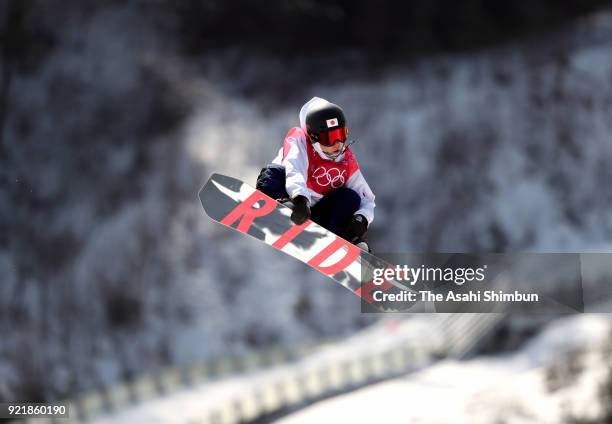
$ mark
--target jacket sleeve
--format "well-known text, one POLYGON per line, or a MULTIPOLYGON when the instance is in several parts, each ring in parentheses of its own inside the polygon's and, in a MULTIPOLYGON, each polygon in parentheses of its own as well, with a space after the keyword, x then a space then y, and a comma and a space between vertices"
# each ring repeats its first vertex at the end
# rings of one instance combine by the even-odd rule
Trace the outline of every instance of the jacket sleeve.
POLYGON ((307 186, 308 154, 306 150, 306 141, 304 136, 299 128, 293 128, 288 132, 283 144, 282 160, 281 164, 284 166, 286 173, 286 191, 292 199, 298 195, 302 195, 308 199, 309 204, 311 204, 310 192, 307 186))
POLYGON ((360 170, 358 168, 349 179, 346 185, 346 187, 353 190, 359 194, 361 199, 360 209, 355 212, 355 214, 360 214, 364 216, 370 225, 374 219, 375 197, 364 177, 360 170))

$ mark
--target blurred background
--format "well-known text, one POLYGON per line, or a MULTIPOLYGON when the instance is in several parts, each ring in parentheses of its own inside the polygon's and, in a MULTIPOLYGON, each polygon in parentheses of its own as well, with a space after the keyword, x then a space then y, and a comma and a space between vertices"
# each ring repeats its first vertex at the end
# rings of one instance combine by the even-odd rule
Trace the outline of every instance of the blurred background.
MULTIPOLYGON (((361 314, 358 299, 305 265, 226 229, 206 218, 196 195, 213 171, 233 176, 253 184, 260 169, 274 157, 288 129, 297 125, 300 106, 315 95, 343 106, 361 167, 376 196, 376 217, 369 234, 374 251, 421 252, 610 252, 612 193, 612 2, 603 0, 526 2, 477 0, 347 1, 94 0, 90 1, 1 0, 0 7, 0 401, 52 401, 103 390, 169 369, 181 370, 221 358, 241 358, 273 347, 289 351, 326 342, 349 357, 364 346, 382 345, 404 333, 416 349, 430 344, 435 322, 435 339, 448 327, 439 317, 361 314)), ((516 422, 603 421, 610 403, 608 317, 594 315, 564 318, 558 322, 513 318, 498 322, 470 351, 470 357, 429 363, 388 386, 369 386, 382 399, 422 396, 436 403, 410 417, 425 422, 446 422, 435 405, 454 399, 454 416, 470 422, 516 422), (483 383, 468 389, 460 385, 466 381, 483 383)), ((366 392, 358 391, 360 398, 342 397, 344 404, 301 417, 304 422, 360 410, 350 403, 367 404, 366 392)), ((139 398, 131 394, 123 410, 139 398)))

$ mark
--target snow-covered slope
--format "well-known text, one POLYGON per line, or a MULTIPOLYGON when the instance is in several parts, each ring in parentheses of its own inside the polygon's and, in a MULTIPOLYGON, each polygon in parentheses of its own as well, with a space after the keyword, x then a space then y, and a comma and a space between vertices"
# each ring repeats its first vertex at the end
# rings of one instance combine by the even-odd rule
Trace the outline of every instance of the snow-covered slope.
MULTIPOLYGON (((242 401, 255 393, 255 398, 264 392, 263 388, 283 384, 293 386, 306 375, 318 375, 320 370, 327 370, 330 366, 345 362, 359 365, 363 365, 365 358, 381 354, 395 348, 404 346, 415 354, 410 356, 415 360, 407 368, 419 368, 431 363, 436 353, 443 349, 443 341, 440 336, 440 332, 435 331, 437 321, 424 316, 403 320, 392 319, 383 321, 343 340, 321 346, 310 355, 296 362, 274 368, 212 382, 181 390, 169 395, 142 402, 108 415, 93 419, 90 423, 125 423, 142 422, 181 423, 208 419, 216 413, 225 409, 235 410, 242 401)), ((289 392, 283 395, 290 398, 289 392)))
POLYGON ((603 347, 610 344, 610 320, 601 316, 584 316, 558 320, 516 353, 491 357, 478 358, 467 361, 444 361, 405 377, 365 388, 353 393, 321 402, 278 421, 284 424, 294 424, 337 421, 360 423, 383 422, 452 423, 553 423, 566 422, 571 417, 597 420, 603 408, 599 394, 600 385, 609 377, 610 362, 603 347), (571 369, 571 361, 578 361, 577 370, 572 373, 568 371, 564 379, 555 379, 555 368, 562 371, 571 369))
MULTIPOLYGON (((609 317, 600 315, 565 318, 548 325, 544 331, 514 353, 476 358, 467 361, 445 360, 424 368, 431 360, 426 353, 415 363, 416 371, 399 378, 369 386, 351 393, 324 400, 281 419, 282 423, 309 423, 335 420, 355 422, 490 423, 499 420, 510 423, 557 423, 568 417, 596 418, 602 410, 598 389, 608 376, 609 360, 605 348, 610 345, 611 323, 609 317)), ((91 421, 98 424, 108 423, 157 422, 162 423, 207 422, 215 417, 216 413, 229 407, 235 419, 228 418, 230 423, 238 419, 242 399, 265 398, 266 387, 282 382, 286 383, 306 373, 308 369, 322 369, 335 361, 363 357, 400 344, 417 346, 427 339, 434 349, 436 340, 432 339, 432 319, 414 319, 402 321, 386 321, 340 342, 328 345, 299 362, 267 371, 232 378, 180 391, 160 399, 154 399, 91 421)), ((291 397, 289 392, 280 395, 291 397)))

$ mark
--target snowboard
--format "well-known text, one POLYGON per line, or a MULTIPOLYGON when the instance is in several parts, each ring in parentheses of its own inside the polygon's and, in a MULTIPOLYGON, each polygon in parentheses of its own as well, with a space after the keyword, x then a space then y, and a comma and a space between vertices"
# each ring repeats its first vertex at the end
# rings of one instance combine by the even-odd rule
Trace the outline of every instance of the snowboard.
POLYGON ((206 214, 218 223, 255 238, 272 247, 281 251, 310 266, 361 298, 363 312, 394 312, 405 311, 412 305, 405 302, 380 301, 380 293, 373 297, 373 292, 398 293, 402 291, 414 291, 414 289, 392 280, 386 280, 381 284, 374 284, 372 276, 374 268, 394 268, 391 264, 361 249, 312 221, 308 220, 299 226, 289 219, 293 209, 280 203, 249 185, 235 178, 219 174, 213 174, 199 192, 199 197, 206 214))

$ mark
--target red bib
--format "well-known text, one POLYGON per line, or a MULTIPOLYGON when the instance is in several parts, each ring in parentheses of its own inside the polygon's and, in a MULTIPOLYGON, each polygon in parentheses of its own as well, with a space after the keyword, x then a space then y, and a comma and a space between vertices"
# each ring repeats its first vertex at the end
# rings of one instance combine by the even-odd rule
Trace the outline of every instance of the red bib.
POLYGON ((354 173, 359 169, 358 164, 349 147, 347 148, 341 161, 336 162, 322 158, 310 143, 307 143, 308 161, 307 187, 322 195, 326 195, 335 189, 344 186, 354 173))

